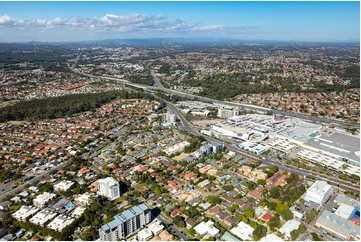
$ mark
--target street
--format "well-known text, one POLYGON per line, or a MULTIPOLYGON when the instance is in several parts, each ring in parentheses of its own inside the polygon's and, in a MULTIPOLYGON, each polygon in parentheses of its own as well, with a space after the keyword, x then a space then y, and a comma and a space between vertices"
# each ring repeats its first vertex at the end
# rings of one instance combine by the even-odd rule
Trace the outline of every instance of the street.
POLYGON ((11 195, 9 196, 14 196, 16 193, 24 191, 26 186, 31 184, 33 183, 37 183, 41 180, 49 175, 52 171, 61 169, 62 168, 68 165, 69 162, 70 164, 70 160, 69 160, 58 166, 56 166, 48 170, 42 174, 34 177, 33 179, 27 181, 20 185, 16 188, 5 193, 1 193, 0 197, 0 201, 6 197, 6 196, 11 195))
POLYGON ((96 76, 84 73, 75 68, 72 68, 73 71, 79 74, 84 75, 90 77, 100 78, 109 80, 113 80, 124 83, 126 85, 127 85, 143 89, 149 91, 156 90, 160 90, 168 93, 174 95, 178 95, 183 97, 192 98, 196 98, 203 101, 215 103, 228 106, 233 106, 238 107, 242 109, 251 110, 258 112, 263 112, 272 111, 273 113, 282 115, 290 117, 298 118, 314 122, 337 125, 346 128, 359 128, 359 124, 348 123, 342 120, 323 118, 306 115, 300 113, 296 113, 274 110, 254 105, 243 104, 224 101, 213 99, 207 97, 190 94, 172 90, 163 87, 159 82, 156 77, 154 73, 152 72, 153 79, 156 86, 150 86, 132 83, 126 80, 112 77, 96 76))
MULTIPOLYGON (((294 167, 288 166, 278 161, 279 160, 264 159, 263 160, 261 156, 249 153, 248 152, 237 147, 231 145, 227 145, 227 149, 241 155, 246 158, 256 161, 260 161, 267 165, 276 165, 279 169, 284 170, 290 172, 295 172, 304 177, 315 176, 320 180, 324 180, 329 182, 333 185, 349 191, 360 193, 360 189, 353 184, 342 180, 336 177, 330 177, 324 174, 317 173, 312 171, 304 171, 294 167)), ((193 129, 188 122, 174 105, 168 102, 167 101, 167 106, 175 113, 180 121, 182 129, 193 134, 203 136, 207 141, 214 142, 221 142, 214 138, 204 135, 193 130, 193 129)))

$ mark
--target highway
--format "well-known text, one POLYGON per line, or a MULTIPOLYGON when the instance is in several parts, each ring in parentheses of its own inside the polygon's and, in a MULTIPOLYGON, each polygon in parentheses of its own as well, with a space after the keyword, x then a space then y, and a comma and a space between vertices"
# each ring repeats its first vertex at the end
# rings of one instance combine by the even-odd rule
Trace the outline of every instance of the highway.
POLYGON ((90 77, 99 78, 116 81, 123 83, 123 84, 139 88, 150 91, 155 91, 160 90, 168 93, 174 95, 190 98, 196 98, 203 101, 214 103, 221 105, 235 106, 242 109, 255 111, 258 112, 264 112, 271 111, 276 114, 283 115, 289 117, 299 118, 313 122, 337 125, 346 128, 355 128, 359 129, 359 124, 355 124, 346 122, 342 120, 329 119, 305 115, 300 113, 284 112, 286 111, 274 110, 254 105, 245 104, 223 101, 218 100, 186 93, 175 91, 170 89, 164 88, 158 80, 154 72, 151 72, 154 82, 154 86, 150 86, 132 83, 126 80, 120 78, 101 76, 96 76, 84 73, 75 68, 70 68, 76 73, 90 77))
MULTIPOLYGON (((268 165, 272 164, 277 166, 281 169, 291 172, 295 172, 303 176, 314 176, 320 179, 328 181, 333 185, 337 186, 343 189, 355 192, 360 193, 360 188, 351 183, 346 182, 335 177, 329 177, 323 174, 319 174, 311 171, 304 171, 293 167, 287 166, 283 164, 278 161, 268 159, 264 160, 259 156, 247 152, 238 148, 228 145, 227 146, 228 150, 235 152, 242 155, 243 157, 257 161, 260 161, 268 165)), ((161 90, 167 92, 171 94, 182 96, 184 97, 197 98, 200 100, 227 105, 232 105, 251 110, 264 112, 271 109, 268 109, 252 105, 248 105, 226 102, 198 96, 167 89, 163 87, 161 90)), ((300 118, 316 122, 331 124, 335 124, 343 126, 351 127, 355 127, 359 128, 359 125, 353 124, 348 124, 342 121, 338 120, 332 120, 292 113, 273 110, 274 113, 294 117, 300 118)), ((171 111, 176 114, 180 122, 182 129, 187 132, 203 136, 207 140, 211 142, 215 141, 220 142, 219 140, 204 135, 197 132, 190 126, 188 122, 173 104, 166 102, 171 111)), ((148 86, 137 84, 131 83, 126 80, 118 78, 98 76, 94 76, 87 74, 86 75, 92 77, 101 78, 111 80, 116 80, 121 82, 127 85, 148 90, 159 90, 159 88, 152 86, 148 86)), ((80 74, 81 74, 85 74, 74 68, 73 70, 80 74)), ((153 78, 156 79, 156 77, 153 72, 153 78)))
POLYGON ((83 55, 84 50, 85 49, 81 50, 82 51, 78 54, 77 54, 76 58, 75 58, 73 63, 72 66, 74 69, 77 65, 79 60, 80 60, 82 53, 83 55))

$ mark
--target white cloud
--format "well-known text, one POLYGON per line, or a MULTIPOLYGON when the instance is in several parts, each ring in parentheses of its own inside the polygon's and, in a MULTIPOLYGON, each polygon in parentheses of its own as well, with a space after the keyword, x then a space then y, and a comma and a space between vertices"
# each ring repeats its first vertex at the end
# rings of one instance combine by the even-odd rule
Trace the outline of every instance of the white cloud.
POLYGON ((11 24, 12 22, 12 20, 9 16, 5 15, 4 16, 0 16, 0 25, 4 25, 11 24))
POLYGON ((101 17, 92 17, 88 18, 84 17, 72 17, 68 19, 55 18, 51 20, 42 20, 44 19, 30 20, 15 19, 5 15, 0 17, 0 27, 5 27, 15 29, 19 29, 38 30, 45 31, 50 29, 81 30, 85 31, 89 30, 97 32, 111 32, 115 33, 128 32, 147 32, 156 30, 159 31, 166 31, 170 32, 175 31, 197 32, 217 31, 227 29, 227 27, 222 25, 204 25, 188 23, 182 20, 168 21, 165 15, 147 16, 142 14, 132 13, 133 14, 123 16, 112 14, 107 14, 101 17))
POLYGON ((211 25, 207 26, 196 26, 192 28, 195 30, 223 30, 224 28, 224 26, 222 25, 211 25))

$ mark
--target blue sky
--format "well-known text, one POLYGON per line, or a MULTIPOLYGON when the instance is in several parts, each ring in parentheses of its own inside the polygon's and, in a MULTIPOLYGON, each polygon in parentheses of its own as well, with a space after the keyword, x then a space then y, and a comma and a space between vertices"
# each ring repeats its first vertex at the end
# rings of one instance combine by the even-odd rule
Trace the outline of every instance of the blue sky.
POLYGON ((328 41, 359 40, 360 32, 360 2, 0 2, 0 42, 25 41, 61 41, 94 40, 113 38, 144 38, 153 37, 228 38, 252 40, 260 39, 269 40, 289 40, 294 39, 308 41, 328 41))

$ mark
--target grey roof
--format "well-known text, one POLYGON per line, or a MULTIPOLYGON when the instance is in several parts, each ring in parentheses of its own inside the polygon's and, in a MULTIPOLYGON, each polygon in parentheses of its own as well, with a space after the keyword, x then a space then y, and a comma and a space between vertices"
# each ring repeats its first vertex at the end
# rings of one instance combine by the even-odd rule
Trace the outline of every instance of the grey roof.
POLYGON ((5 201, 5 202, 0 203, 0 206, 3 206, 4 208, 8 207, 13 203, 9 201, 5 201))
POLYGON ((350 221, 338 216, 334 214, 329 211, 325 210, 320 216, 317 220, 316 224, 322 225, 326 228, 328 228, 333 231, 336 231, 345 238, 348 238, 349 234, 355 236, 356 234, 360 235, 360 229, 357 225, 350 221))
POLYGON ((135 216, 142 214, 145 211, 149 209, 149 207, 148 206, 144 204, 139 204, 141 205, 136 206, 124 211, 121 213, 115 216, 114 219, 110 222, 102 226, 101 229, 105 231, 114 229, 123 223, 132 218, 135 216))
POLYGON ((355 207, 359 207, 360 206, 360 202, 356 200, 346 196, 342 194, 338 194, 334 201, 337 203, 345 204, 351 206, 355 207))
POLYGON ((223 147, 223 144, 219 142, 215 141, 213 141, 212 144, 212 146, 221 146, 222 145, 223 147))
POLYGON ((189 155, 181 160, 184 162, 189 163, 194 161, 195 159, 196 161, 196 157, 192 155, 189 155))

